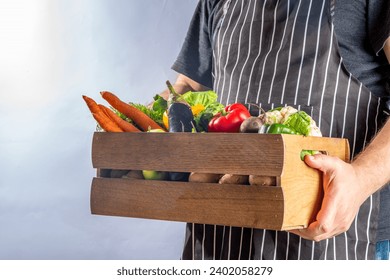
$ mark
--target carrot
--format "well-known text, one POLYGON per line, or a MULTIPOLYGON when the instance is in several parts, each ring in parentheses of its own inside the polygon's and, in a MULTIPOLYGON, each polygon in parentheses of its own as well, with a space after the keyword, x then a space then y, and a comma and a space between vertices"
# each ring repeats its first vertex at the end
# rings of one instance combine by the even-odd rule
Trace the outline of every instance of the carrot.
POLYGON ((101 128, 108 132, 123 132, 123 130, 115 123, 103 112, 99 106, 93 99, 84 95, 82 96, 93 116, 101 128))
POLYGON ((125 132, 140 132, 140 130, 132 124, 126 121, 121 118, 110 109, 107 107, 101 104, 98 105, 105 114, 113 121, 125 132))
POLYGON ((91 98, 84 95, 82 95, 82 97, 86 103, 88 107, 92 114, 97 113, 99 113, 101 111, 97 103, 91 98))
POLYGON ((106 91, 102 91, 101 94, 104 99, 114 108, 125 115, 133 121, 139 127, 144 131, 148 131, 150 129, 160 129, 165 130, 147 115, 137 108, 131 105, 120 100, 117 96, 110 92, 106 91))
POLYGON ((113 122, 103 113, 97 114, 98 113, 93 113, 92 115, 101 127, 107 132, 123 132, 123 130, 113 122))

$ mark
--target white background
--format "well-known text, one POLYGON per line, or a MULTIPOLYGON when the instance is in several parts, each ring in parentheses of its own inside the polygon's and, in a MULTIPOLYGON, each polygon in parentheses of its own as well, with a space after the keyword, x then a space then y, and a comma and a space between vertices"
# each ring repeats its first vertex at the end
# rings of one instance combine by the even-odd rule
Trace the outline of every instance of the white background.
POLYGON ((149 103, 154 95, 165 89, 165 79, 174 80, 176 75, 170 68, 179 51, 197 0, 0 0, 0 217, 0 259, 179 259, 184 239, 185 224, 126 218, 97 216, 90 214, 89 201, 91 179, 96 174, 91 164, 91 139, 96 125, 81 96, 85 94, 104 104, 99 94, 102 89, 112 91, 124 100, 144 104, 149 103))

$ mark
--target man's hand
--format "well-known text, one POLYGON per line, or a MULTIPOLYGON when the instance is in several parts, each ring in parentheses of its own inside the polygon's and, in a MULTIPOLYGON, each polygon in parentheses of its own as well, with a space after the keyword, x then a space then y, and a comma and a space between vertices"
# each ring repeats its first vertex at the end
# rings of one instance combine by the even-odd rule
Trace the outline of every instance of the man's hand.
POLYGON ((384 51, 388 61, 390 64, 390 36, 386 41, 384 47, 384 51))
POLYGON ((320 154, 312 156, 306 156, 305 161, 307 165, 323 172, 323 179, 324 197, 321 208, 314 222, 309 225, 307 229, 292 230, 292 232, 306 239, 320 241, 335 236, 348 230, 352 223, 361 205, 369 195, 364 192, 353 165, 345 162, 338 158, 320 154))
MULTIPOLYGON (((189 91, 204 91, 209 90, 208 88, 202 85, 186 76, 182 74, 179 74, 173 86, 175 90, 178 94, 183 94, 189 91)), ((159 94, 165 99, 168 100, 169 92, 168 88, 166 90, 159 94)))

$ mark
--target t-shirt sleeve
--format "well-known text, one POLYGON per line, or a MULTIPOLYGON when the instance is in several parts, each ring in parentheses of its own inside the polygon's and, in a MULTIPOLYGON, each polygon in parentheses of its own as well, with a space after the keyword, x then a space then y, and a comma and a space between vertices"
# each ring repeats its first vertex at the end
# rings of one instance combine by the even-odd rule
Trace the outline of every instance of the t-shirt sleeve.
POLYGON ((209 33, 209 20, 210 8, 207 0, 200 0, 196 8, 183 44, 180 52, 172 67, 173 70, 188 77, 197 82, 209 88, 212 88, 212 48, 209 33))
POLYGON ((370 11, 369 12, 369 25, 368 27, 370 36, 370 40, 373 48, 377 55, 383 48, 386 41, 390 35, 390 0, 377 0, 375 1, 370 1, 371 5, 369 7, 370 11))

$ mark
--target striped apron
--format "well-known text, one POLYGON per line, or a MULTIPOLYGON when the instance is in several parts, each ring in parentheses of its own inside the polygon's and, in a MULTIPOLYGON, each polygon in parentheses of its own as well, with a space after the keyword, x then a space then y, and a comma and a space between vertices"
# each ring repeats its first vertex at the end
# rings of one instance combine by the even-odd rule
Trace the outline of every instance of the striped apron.
MULTIPOLYGON (((215 20, 219 21, 212 31, 213 61, 213 76, 214 90, 218 93, 221 103, 227 104, 237 102, 248 104, 259 104, 266 110, 276 107, 290 105, 309 113, 320 128, 324 136, 349 138, 352 157, 364 148, 380 127, 383 113, 383 102, 375 96, 359 81, 348 72, 340 55, 332 21, 335 0, 250 0, 234 1, 226 0, 219 3, 222 12, 215 20)), ((348 231, 335 237, 319 242, 309 241, 287 232, 225 226, 194 224, 187 224, 184 248, 181 259, 370 259, 374 259, 375 235, 379 206, 379 194, 374 194, 365 201, 348 231)), ((255 106, 250 106, 252 114, 257 114, 255 106)))

